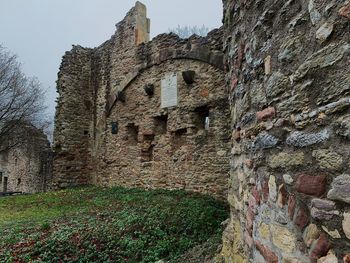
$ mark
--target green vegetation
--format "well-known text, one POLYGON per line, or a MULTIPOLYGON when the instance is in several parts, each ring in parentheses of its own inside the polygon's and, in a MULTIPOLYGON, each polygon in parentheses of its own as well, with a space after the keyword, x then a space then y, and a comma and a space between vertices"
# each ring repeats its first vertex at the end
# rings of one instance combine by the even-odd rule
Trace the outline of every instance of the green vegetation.
POLYGON ((210 197, 181 191, 167 191, 163 190, 147 191, 138 189, 86 187, 48 193, 4 198, 0 198, 0 230, 2 234, 0 238, 0 262, 129 262, 154 262, 160 259, 177 261, 187 250, 204 243, 208 240, 219 240, 221 230, 220 223, 228 217, 226 205, 210 197))

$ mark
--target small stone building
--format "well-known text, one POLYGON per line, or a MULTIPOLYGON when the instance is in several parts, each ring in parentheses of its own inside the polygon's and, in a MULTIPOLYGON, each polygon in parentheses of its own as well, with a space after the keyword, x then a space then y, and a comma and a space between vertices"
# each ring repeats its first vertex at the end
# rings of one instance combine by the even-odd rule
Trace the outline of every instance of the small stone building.
POLYGON ((21 138, 21 142, 17 145, 4 152, 0 153, 0 192, 12 192, 33 193, 46 191, 51 178, 52 162, 52 153, 49 142, 46 135, 41 131, 31 125, 22 125, 18 128, 21 138))
POLYGON ((80 184, 117 185, 131 187, 181 189, 212 194, 218 197, 225 197, 229 168, 229 144, 230 138, 229 111, 224 78, 222 44, 222 29, 214 30, 205 37, 192 36, 188 39, 180 39, 176 34, 162 34, 149 41, 150 20, 146 16, 146 7, 138 1, 135 6, 117 26, 115 34, 107 41, 97 48, 91 49, 76 46, 64 55, 58 76, 57 87, 59 95, 55 123, 54 144, 55 149, 54 170, 54 187, 58 188, 80 184))

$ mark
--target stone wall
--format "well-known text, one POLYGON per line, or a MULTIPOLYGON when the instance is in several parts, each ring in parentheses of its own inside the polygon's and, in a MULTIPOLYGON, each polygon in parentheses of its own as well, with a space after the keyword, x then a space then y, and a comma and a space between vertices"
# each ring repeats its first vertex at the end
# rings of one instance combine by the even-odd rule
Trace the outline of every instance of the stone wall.
POLYGON ((296 0, 282 1, 276 0, 254 1, 242 1, 224 0, 224 20, 225 33, 224 40, 226 79, 231 107, 232 135, 232 153, 228 200, 231 208, 231 218, 225 231, 221 258, 223 262, 350 262, 350 169, 349 165, 350 113, 350 2, 342 0, 336 1, 312 0, 304 1, 296 0))
POLYGON ((49 142, 46 135, 41 131, 30 125, 25 125, 27 126, 20 127, 21 143, 12 148, 7 151, 0 154, 0 170, 1 174, 0 185, 0 192, 14 192, 33 193, 46 191, 51 181, 52 171, 52 153, 49 142))
POLYGON ((150 22, 146 15, 146 7, 138 1, 122 21, 116 25, 116 32, 110 39, 97 48, 89 49, 76 46, 64 56, 58 77, 57 87, 59 95, 56 115, 54 139, 55 147, 54 174, 54 188, 85 184, 116 185, 132 187, 182 189, 212 194, 218 197, 224 197, 227 189, 229 144, 230 130, 228 126, 229 118, 229 107, 225 89, 222 47, 222 30, 214 30, 205 38, 194 36, 188 39, 181 39, 173 34, 163 34, 149 41, 149 28, 150 22), (176 105, 169 107, 161 107, 161 82, 169 74, 176 75, 178 97, 176 105), (185 83, 182 73, 190 70, 195 71, 194 83, 190 84, 185 83), (153 94, 147 94, 144 89, 146 85, 153 88, 153 94), (209 120, 209 125, 204 123, 209 120))

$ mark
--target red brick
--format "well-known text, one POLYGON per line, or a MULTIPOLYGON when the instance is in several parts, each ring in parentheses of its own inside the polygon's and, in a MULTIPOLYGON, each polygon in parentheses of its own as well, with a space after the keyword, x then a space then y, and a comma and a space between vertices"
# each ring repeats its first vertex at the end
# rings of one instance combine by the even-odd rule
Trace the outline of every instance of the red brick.
POLYGON ((298 212, 296 217, 294 221, 295 225, 296 225, 302 230, 304 229, 309 222, 310 218, 309 214, 306 209, 305 209, 301 207, 298 212))
POLYGON ((254 186, 254 188, 252 190, 252 194, 254 197, 258 205, 260 205, 261 198, 260 197, 260 193, 258 191, 256 186, 254 186))
POLYGON ((281 185, 279 188, 278 198, 277 202, 279 207, 282 208, 283 208, 283 206, 287 203, 288 193, 284 185, 281 185))
POLYGON ((322 233, 316 243, 313 249, 310 254, 310 259, 314 262, 321 257, 326 256, 330 248, 330 244, 326 237, 327 236, 323 233, 322 233))
POLYGON ((251 159, 247 159, 243 161, 245 162, 243 163, 247 166, 246 167, 250 169, 253 168, 253 161, 251 159))
POLYGON ((251 248, 252 247, 254 242, 252 237, 250 236, 248 232, 244 232, 244 240, 247 245, 251 248))
POLYGON ((298 178, 295 186, 297 191, 301 193, 318 197, 321 197, 325 192, 326 191, 327 177, 328 176, 324 175, 313 176, 305 174, 301 174, 298 178))
POLYGON ((248 208, 246 220, 247 220, 246 225, 247 230, 250 235, 252 235, 253 227, 253 223, 255 216, 254 212, 249 208, 248 208))
POLYGON ((278 263, 278 259, 277 255, 268 248, 265 246, 259 241, 255 241, 255 246, 256 246, 258 250, 268 263, 278 263))
POLYGON ((268 200, 269 194, 269 189, 268 182, 266 179, 262 184, 262 188, 263 200, 266 201, 268 200))
POLYGON ((344 17, 350 19, 350 0, 346 5, 339 10, 339 14, 344 17))
POLYGON ((292 219, 293 219, 296 203, 296 200, 294 195, 290 195, 289 197, 288 204, 288 214, 291 220, 292 219))
POLYGON ((257 116, 258 121, 262 121, 266 119, 274 117, 276 112, 274 107, 269 107, 265 109, 256 113, 256 118, 257 116))

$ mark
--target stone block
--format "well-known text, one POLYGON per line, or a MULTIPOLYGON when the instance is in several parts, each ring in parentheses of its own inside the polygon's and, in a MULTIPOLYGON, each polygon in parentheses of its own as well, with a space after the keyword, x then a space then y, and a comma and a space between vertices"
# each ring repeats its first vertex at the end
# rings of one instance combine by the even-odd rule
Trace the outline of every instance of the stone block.
POLYGON ((327 176, 325 175, 316 175, 314 176, 306 174, 302 174, 300 175, 299 175, 295 185, 296 190, 301 193, 305 194, 319 197, 323 195, 324 194, 326 190, 327 176))
POLYGON ((340 213, 336 208, 335 202, 329 200, 319 199, 313 199, 311 202, 311 214, 312 218, 319 220, 329 220, 333 218, 334 216, 338 216, 340 213))
POLYGON ((276 254, 269 248, 263 245, 260 241, 256 240, 255 241, 255 245, 257 249, 268 263, 278 263, 278 258, 276 254))
POLYGON ((350 19, 350 1, 349 1, 339 10, 339 14, 344 17, 350 19))
POLYGON ((267 119, 272 118, 275 116, 276 112, 275 108, 273 107, 269 107, 265 109, 256 113, 256 116, 258 121, 262 121, 267 119))
POLYGON ((335 151, 328 149, 321 149, 319 150, 314 150, 312 154, 320 166, 321 168, 331 170, 340 170, 342 167, 343 160, 342 156, 335 152, 335 151))
POLYGON ((318 239, 315 244, 312 248, 310 254, 310 259, 313 261, 315 261, 322 257, 326 256, 330 248, 330 244, 325 234, 323 232, 318 239))
POLYGON ((274 169, 279 168, 289 168, 298 166, 302 166, 305 162, 305 157, 303 152, 289 153, 286 152, 282 152, 277 154, 270 157, 268 161, 269 166, 274 169))
POLYGON ((271 135, 266 132, 263 132, 259 134, 258 135, 255 139, 252 144, 252 149, 256 150, 263 149, 271 148, 275 147, 278 143, 278 139, 272 135, 271 135))
POLYGON ((310 224, 304 231, 303 235, 303 239, 305 244, 307 247, 311 247, 312 243, 319 238, 320 234, 320 232, 316 224, 310 224))
POLYGON ((287 138, 286 143, 289 145, 296 147, 306 147, 315 144, 323 142, 329 139, 329 133, 326 129, 322 131, 317 133, 307 133, 298 131, 294 132, 287 138))
POLYGON ((296 238, 294 234, 287 228, 276 225, 271 225, 272 240, 274 245, 280 249, 284 253, 292 253, 295 249, 296 242, 296 238))
POLYGON ((330 191, 328 193, 327 197, 332 200, 336 200, 348 203, 350 204, 350 175, 344 174, 335 178, 332 182, 330 191))
POLYGON ((343 230, 347 238, 350 239, 350 212, 346 212, 348 213, 344 213, 344 220, 343 218, 342 224, 343 230))
POLYGON ((327 22, 326 21, 316 32, 316 38, 320 44, 324 42, 329 38, 333 31, 334 27, 333 23, 327 22))

